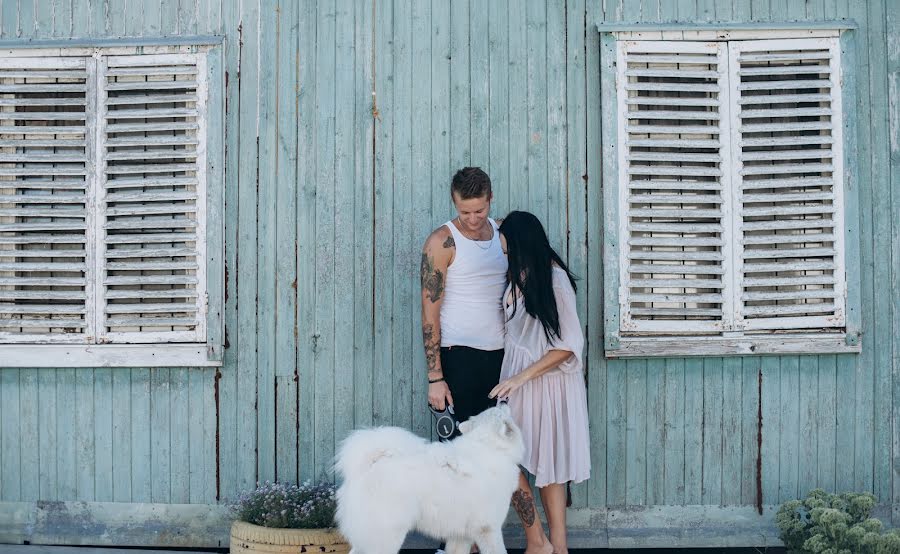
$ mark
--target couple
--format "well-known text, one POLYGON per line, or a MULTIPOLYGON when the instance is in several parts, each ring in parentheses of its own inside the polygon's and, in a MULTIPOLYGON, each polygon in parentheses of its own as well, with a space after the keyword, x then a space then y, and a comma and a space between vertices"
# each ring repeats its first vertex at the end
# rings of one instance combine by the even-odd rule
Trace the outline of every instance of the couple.
POLYGON ((527 446, 522 466, 535 477, 549 525, 549 541, 537 516, 535 500, 524 472, 511 501, 524 526, 528 553, 566 553, 566 483, 587 480, 590 470, 586 393, 582 369, 583 334, 576 312, 574 277, 550 245, 540 220, 528 212, 512 212, 499 224, 489 217, 492 194, 490 177, 479 168, 469 167, 458 171, 452 180, 451 197, 459 215, 430 234, 424 246, 421 267, 422 295, 422 327, 429 382, 428 401, 438 411, 451 404, 460 422, 506 399, 513 417, 521 429, 527 446))

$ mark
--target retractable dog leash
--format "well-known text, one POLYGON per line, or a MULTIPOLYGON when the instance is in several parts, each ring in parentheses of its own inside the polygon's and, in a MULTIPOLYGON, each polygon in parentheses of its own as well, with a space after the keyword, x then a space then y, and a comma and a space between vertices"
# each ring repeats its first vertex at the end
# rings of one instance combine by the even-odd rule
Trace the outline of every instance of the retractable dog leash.
POLYGON ((459 424, 457 420, 452 406, 448 404, 443 411, 438 411, 429 404, 429 407, 434 417, 435 432, 441 442, 446 442, 456 434, 459 424))

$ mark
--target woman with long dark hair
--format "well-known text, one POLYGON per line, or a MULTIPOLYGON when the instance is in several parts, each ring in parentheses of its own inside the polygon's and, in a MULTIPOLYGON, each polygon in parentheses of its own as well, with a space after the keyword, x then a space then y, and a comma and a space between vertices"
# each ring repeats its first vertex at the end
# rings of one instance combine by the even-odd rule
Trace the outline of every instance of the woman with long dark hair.
POLYGON ((501 244, 508 257, 508 285, 503 300, 507 318, 504 356, 499 384, 491 391, 490 397, 508 401, 513 416, 522 431, 527 446, 523 467, 534 476, 548 520, 550 535, 549 542, 536 513, 536 505, 527 479, 523 473, 512 502, 523 523, 527 540, 527 553, 567 554, 566 523, 566 484, 586 480, 590 474, 588 422, 585 384, 582 369, 583 331, 576 312, 575 279, 564 262, 552 248, 540 221, 532 213, 515 211, 507 216, 500 227, 501 244))

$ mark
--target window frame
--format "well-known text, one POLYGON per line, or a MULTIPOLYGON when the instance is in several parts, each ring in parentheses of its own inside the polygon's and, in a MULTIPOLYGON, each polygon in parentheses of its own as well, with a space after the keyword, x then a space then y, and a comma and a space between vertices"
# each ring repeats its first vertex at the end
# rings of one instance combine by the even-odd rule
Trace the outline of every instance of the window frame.
MULTIPOLYGON (((44 340, 24 342, 0 342, 0 367, 27 367, 40 368, 73 367, 198 367, 221 366, 224 352, 224 128, 225 107, 224 94, 224 36, 195 36, 184 37, 134 40, 126 39, 22 41, 16 40, 0 41, 0 55, 19 58, 70 57, 93 58, 98 61, 114 56, 199 55, 206 72, 199 77, 206 87, 205 136, 205 164, 200 171, 205 173, 205 204, 200 207, 205 216, 203 235, 205 239, 205 262, 197 272, 204 280, 201 287, 206 289, 199 301, 206 340, 198 342, 170 342, 88 343, 57 340, 51 336, 44 340)), ((86 121, 87 132, 96 135, 99 131, 99 125, 86 121)), ((96 220, 98 207, 88 207, 88 221, 96 220)), ((88 234, 97 232, 89 223, 88 234)), ((93 117, 100 115, 102 110, 94 110, 93 117)), ((100 302, 89 298, 88 302, 100 302)))
POLYGON ((849 21, 832 22, 806 22, 775 24, 614 24, 599 23, 600 41, 602 214, 603 220, 602 244, 604 305, 604 357, 703 356, 722 355, 860 353, 860 294, 858 184, 856 136, 857 126, 855 102, 841 102, 843 148, 842 152, 843 176, 840 193, 843 198, 843 224, 845 307, 845 325, 842 332, 823 332, 773 331, 755 334, 728 331, 715 335, 629 335, 621 331, 622 266, 621 261, 622 242, 627 241, 620 219, 620 196, 623 192, 619 163, 620 103, 617 87, 620 69, 617 64, 618 41, 752 41, 775 39, 834 37, 838 39, 841 60, 839 80, 842 86, 838 93, 845 99, 854 99, 856 82, 854 60, 856 23, 849 21))

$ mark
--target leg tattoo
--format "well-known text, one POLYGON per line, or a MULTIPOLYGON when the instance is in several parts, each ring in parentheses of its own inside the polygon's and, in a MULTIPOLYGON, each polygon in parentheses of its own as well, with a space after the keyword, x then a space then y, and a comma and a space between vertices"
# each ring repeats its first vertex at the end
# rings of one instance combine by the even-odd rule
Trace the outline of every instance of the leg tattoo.
POLYGON ((536 518, 535 513, 535 507, 534 498, 529 492, 519 489, 515 491, 512 497, 512 503, 514 508, 526 527, 531 527, 534 523, 536 518))

